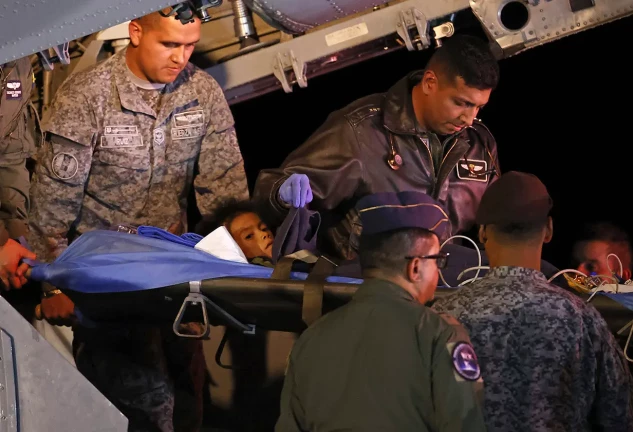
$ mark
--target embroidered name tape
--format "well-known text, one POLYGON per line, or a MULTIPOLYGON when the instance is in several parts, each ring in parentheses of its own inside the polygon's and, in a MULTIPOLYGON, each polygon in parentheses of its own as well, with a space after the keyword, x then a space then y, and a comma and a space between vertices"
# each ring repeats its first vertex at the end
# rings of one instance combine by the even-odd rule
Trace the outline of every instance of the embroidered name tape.
POLYGON ((201 124, 200 126, 193 126, 176 128, 172 128, 171 131, 172 140, 179 140, 199 137, 203 136, 204 128, 201 124))

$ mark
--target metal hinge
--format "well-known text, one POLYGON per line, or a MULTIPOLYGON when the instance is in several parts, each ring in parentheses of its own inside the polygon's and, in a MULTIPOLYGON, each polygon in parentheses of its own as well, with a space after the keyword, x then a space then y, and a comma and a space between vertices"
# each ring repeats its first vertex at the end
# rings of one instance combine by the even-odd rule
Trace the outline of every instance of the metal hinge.
POLYGON ((429 48, 431 44, 431 39, 428 33, 428 22, 423 14, 415 8, 399 12, 399 19, 397 25, 397 33, 403 40, 406 46, 409 51, 422 50, 429 48))
POLYGON ((283 90, 287 93, 291 93, 293 82, 290 73, 291 71, 294 75, 294 81, 302 88, 307 88, 306 68, 306 64, 299 60, 297 58, 292 50, 283 54, 278 52, 273 61, 273 74, 278 79, 282 86, 283 90))
POLYGON ((45 70, 50 71, 54 70, 54 63, 58 62, 65 65, 70 65, 70 57, 68 49, 69 47, 69 42, 63 44, 54 46, 52 48, 55 54, 51 56, 50 49, 39 52, 39 56, 41 60, 42 66, 45 70))

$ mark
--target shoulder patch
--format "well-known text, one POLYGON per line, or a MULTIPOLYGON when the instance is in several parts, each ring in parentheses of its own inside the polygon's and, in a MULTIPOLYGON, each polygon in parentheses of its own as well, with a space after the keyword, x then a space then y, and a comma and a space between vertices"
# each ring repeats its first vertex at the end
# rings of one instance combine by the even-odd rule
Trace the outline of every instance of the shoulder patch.
POLYGON ((459 342, 453 347, 451 355, 454 369, 459 376, 468 381, 477 381, 481 376, 481 372, 474 349, 469 343, 463 342, 459 342))
POLYGON ((69 153, 63 152, 59 153, 53 157, 51 165, 51 169, 54 175, 58 178, 62 180, 68 180, 73 178, 77 174, 79 165, 76 157, 69 153))

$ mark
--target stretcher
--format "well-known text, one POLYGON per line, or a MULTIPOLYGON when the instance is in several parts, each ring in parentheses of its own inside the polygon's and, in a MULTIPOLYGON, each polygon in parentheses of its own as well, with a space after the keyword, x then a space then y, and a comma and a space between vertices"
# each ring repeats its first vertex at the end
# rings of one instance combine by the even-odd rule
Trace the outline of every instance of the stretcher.
MULTIPOLYGON (((207 337, 210 326, 227 325, 248 333, 258 329, 300 332, 322 315, 348 302, 363 279, 335 275, 337 265, 322 256, 309 272, 293 271, 293 259, 281 259, 275 268, 225 261, 193 248, 190 244, 156 236, 144 236, 112 231, 94 231, 81 235, 53 263, 33 265, 31 279, 48 283, 61 289, 76 304, 76 315, 83 324, 89 326, 105 326, 128 325, 135 322, 163 324, 171 323, 177 334, 180 322, 203 322, 205 329, 200 335, 179 334, 184 337, 207 337)), ((592 297, 592 303, 605 317, 614 333, 633 319, 633 294, 606 294, 592 297)), ((472 249, 449 244, 442 249, 452 254, 449 266, 443 273, 451 286, 463 269, 477 265, 477 257, 472 249)), ((454 293, 456 289, 438 287, 436 298, 454 293)))

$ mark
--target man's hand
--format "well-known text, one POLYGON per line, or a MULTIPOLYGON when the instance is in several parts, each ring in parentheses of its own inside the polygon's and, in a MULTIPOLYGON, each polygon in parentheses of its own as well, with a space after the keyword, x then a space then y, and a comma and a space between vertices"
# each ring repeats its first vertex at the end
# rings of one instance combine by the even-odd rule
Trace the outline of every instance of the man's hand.
POLYGON ((313 195, 310 185, 309 178, 303 174, 292 174, 281 186, 279 190, 279 197, 283 202, 296 208, 302 208, 312 201, 313 195))
POLYGON ((20 289, 27 281, 25 274, 29 266, 25 263, 20 264, 20 261, 24 258, 33 260, 36 259, 36 255, 12 239, 9 239, 4 246, 0 247, 0 280, 5 290, 11 288, 20 289))
POLYGON ((42 298, 41 303, 36 310, 36 318, 38 319, 45 318, 51 325, 64 326, 72 326, 76 317, 74 314, 74 304, 64 293, 59 293, 46 298, 42 298))

